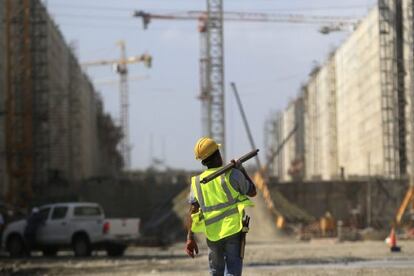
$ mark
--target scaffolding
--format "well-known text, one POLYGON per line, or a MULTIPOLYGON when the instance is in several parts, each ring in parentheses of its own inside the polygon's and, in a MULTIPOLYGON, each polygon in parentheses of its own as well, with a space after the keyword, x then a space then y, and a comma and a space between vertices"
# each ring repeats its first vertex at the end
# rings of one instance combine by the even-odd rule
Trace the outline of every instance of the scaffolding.
POLYGON ((5 24, 6 28, 6 124, 7 172, 9 179, 7 197, 8 203, 24 206, 31 200, 33 192, 40 192, 39 187, 46 183, 49 160, 49 113, 49 106, 47 82, 47 57, 46 53, 47 43, 47 28, 45 16, 46 12, 40 1, 22 0, 17 1, 7 0, 5 24))
POLYGON ((9 177, 9 182, 7 194, 7 201, 12 204, 24 206, 25 202, 31 199, 32 193, 33 161, 34 157, 33 148, 33 97, 32 82, 33 78, 32 63, 32 48, 33 40, 31 27, 33 2, 29 0, 25 0, 17 1, 7 0, 5 4, 6 12, 5 24, 6 28, 6 139, 7 170, 9 177))
POLYGON ((69 59, 69 117, 68 115, 69 123, 69 178, 71 182, 76 183, 83 177, 83 171, 81 159, 81 140, 80 133, 82 133, 82 119, 81 96, 81 82, 80 77, 82 76, 82 72, 77 60, 76 53, 75 55, 76 48, 73 44, 70 48, 69 59))
POLYGON ((383 139, 384 165, 384 176, 390 178, 395 178, 399 177, 399 158, 397 148, 399 139, 398 132, 398 112, 397 103, 398 99, 397 80, 397 60, 395 43, 396 39, 395 22, 395 17, 394 8, 390 0, 378 0, 379 18, 380 67, 381 101, 382 117, 383 139))
POLYGON ((406 38, 409 46, 408 51, 409 51, 408 56, 409 85, 409 89, 407 89, 407 97, 410 103, 409 116, 409 128, 410 132, 408 136, 410 145, 410 150, 407 154, 409 167, 407 168, 410 176, 410 185, 414 187, 414 17, 413 19, 414 11, 414 5, 413 0, 408 1, 406 16, 408 24, 407 29, 408 30, 406 38))
POLYGON ((330 136, 329 143, 329 148, 328 152, 329 156, 329 160, 328 163, 330 167, 329 170, 329 178, 334 178, 339 175, 338 166, 338 159, 337 128, 337 114, 336 91, 336 67, 333 55, 332 55, 328 64, 328 115, 329 113, 328 122, 328 128, 330 136))
POLYGON ((38 1, 32 1, 34 18, 32 25, 33 31, 32 35, 34 40, 33 47, 33 70, 34 116, 33 120, 36 126, 34 130, 34 170, 33 189, 38 193, 42 193, 45 185, 48 181, 48 173, 50 166, 50 123, 50 113, 49 109, 50 103, 50 95, 48 87, 49 78, 48 77, 48 61, 47 52, 48 48, 47 37, 47 26, 46 11, 43 5, 38 1))

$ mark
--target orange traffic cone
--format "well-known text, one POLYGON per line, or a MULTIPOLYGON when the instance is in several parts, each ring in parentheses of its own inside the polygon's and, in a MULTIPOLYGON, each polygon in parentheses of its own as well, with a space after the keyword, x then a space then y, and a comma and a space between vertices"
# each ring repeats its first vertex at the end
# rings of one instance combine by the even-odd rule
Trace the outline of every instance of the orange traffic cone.
POLYGON ((392 228, 390 234, 390 251, 393 252, 400 252, 401 250, 402 249, 398 246, 397 245, 397 239, 396 237, 394 228, 392 228))

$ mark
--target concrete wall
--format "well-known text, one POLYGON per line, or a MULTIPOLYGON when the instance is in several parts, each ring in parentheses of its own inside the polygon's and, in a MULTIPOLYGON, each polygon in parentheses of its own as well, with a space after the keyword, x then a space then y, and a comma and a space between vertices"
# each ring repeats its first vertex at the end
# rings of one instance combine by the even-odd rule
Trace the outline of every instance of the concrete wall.
MULTIPOLYGON (((58 27, 48 13, 42 1, 34 0, 31 3, 31 16, 37 20, 31 27, 31 51, 33 107, 33 137, 34 167, 33 184, 34 198, 49 195, 61 196, 75 191, 79 183, 90 178, 106 176, 114 176, 119 172, 122 162, 120 155, 117 151, 117 145, 121 137, 120 129, 116 127, 111 117, 104 113, 102 101, 88 77, 82 70, 72 48, 66 42, 58 27)), ((4 191, 4 186, 7 182, 4 177, 4 131, 3 115, 0 119, 0 197, 4 191)), ((0 113, 4 105, 4 54, 5 50, 4 39, 4 29, 0 31, 0 82, 2 86, 0 92, 0 113)), ((18 49, 22 39, 18 32, 22 21, 15 21, 14 26, 13 42, 18 49)), ((12 60, 18 69, 21 59, 18 51, 13 51, 12 60)), ((22 11, 22 1, 13 2, 13 10, 22 11)), ((21 68, 14 71, 14 79, 19 79, 21 68)), ((18 84, 15 88, 15 95, 20 95, 22 90, 18 84)), ((4 28, 4 22, 0 19, 0 28, 4 28)), ((23 98, 16 96, 18 102, 23 98)), ((21 116, 15 119, 22 121, 21 116)), ((0 11, 5 11, 0 5, 0 11)), ((4 6, 4 0, 0 4, 4 6)))
MULTIPOLYGON (((5 87, 6 89, 5 76, 6 71, 5 64, 6 60, 5 51, 1 50, 0 53, 0 198, 4 197, 6 192, 7 175, 6 172, 6 159, 5 152, 6 148, 5 141, 5 105, 5 87)), ((5 16, 5 9, 4 7, 5 1, 0 1, 0 49, 6 49, 5 48, 5 25, 3 21, 5 16)))
POLYGON ((414 55, 413 57, 414 51, 413 47, 414 43, 413 14, 413 0, 407 0, 403 2, 403 13, 404 19, 403 24, 405 32, 404 33, 404 52, 405 80, 405 85, 406 99, 407 103, 405 112, 406 116, 407 135, 406 139, 407 143, 407 171, 409 176, 414 176, 414 55))
MULTIPOLYGON (((283 131, 284 127, 283 125, 284 121, 283 118, 283 114, 282 112, 278 112, 274 118, 274 132, 275 142, 272 147, 271 151, 274 152, 278 149, 283 140, 285 134, 283 131)), ((287 167, 289 165, 283 162, 284 158, 283 159, 284 153, 284 148, 282 148, 278 155, 275 156, 274 163, 274 172, 275 174, 279 179, 283 177, 283 174, 287 167)))
MULTIPOLYGON (((359 24, 356 29, 336 51, 329 56, 324 64, 313 69, 303 89, 304 115, 304 133, 305 171, 307 180, 317 179, 328 180, 341 178, 352 179, 375 175, 393 178, 399 174, 400 156, 404 157, 403 153, 398 154, 399 144, 397 132, 403 133, 401 129, 397 127, 398 118, 397 91, 397 80, 395 59, 383 58, 385 46, 380 49, 379 13, 378 8, 373 8, 369 13, 359 24), (387 107, 384 100, 389 93, 391 98, 387 107), (384 77, 380 78, 381 74, 392 77, 386 82, 384 77), (392 157, 388 159, 386 153, 392 157), (388 70, 385 75, 384 70, 388 70)), ((404 31, 405 89, 407 141, 407 152, 411 153, 408 160, 414 160, 414 139, 412 134, 414 127, 414 109, 410 103, 414 101, 412 77, 414 70, 412 52, 413 47, 412 16, 408 11, 412 12, 412 0, 406 0, 404 4, 404 31)), ((391 56, 396 49, 395 42, 395 34, 392 30, 383 37, 390 43, 388 49, 391 56)), ((284 160, 279 160, 279 167, 284 168, 291 165, 291 158, 285 156, 284 160)), ((289 124, 290 104, 283 113, 283 125, 289 124)), ((280 180, 287 179, 285 174, 280 180)), ((287 131, 285 127, 281 125, 283 130, 287 131)))
POLYGON ((287 109, 283 112, 277 112, 272 114, 267 120, 266 135, 266 150, 269 154, 276 151, 297 125, 296 130, 293 134, 281 149, 279 153, 270 164, 270 175, 276 177, 281 181, 286 181, 294 179, 303 179, 304 173, 305 140, 304 117, 304 101, 302 96, 300 96, 296 99, 291 101, 287 109))
POLYGON ((69 113, 69 75, 69 49, 61 33, 51 18, 47 16, 47 45, 48 74, 49 104, 49 115, 50 127, 49 132, 50 138, 50 165, 49 170, 54 174, 59 174, 52 176, 69 181, 69 160, 69 123, 68 119, 69 113))
POLYGON ((303 95, 301 94, 295 101, 295 122, 297 129, 295 133, 293 138, 295 142, 295 162, 292 168, 293 177, 296 178, 303 179, 305 174, 305 169, 304 165, 305 157, 305 136, 306 136, 304 123, 304 104, 303 95))
POLYGON ((337 140, 336 136, 337 124, 336 120, 335 75, 335 64, 332 57, 321 67, 316 69, 311 73, 310 78, 305 88, 306 105, 305 122, 306 136, 305 134, 306 152, 305 159, 307 162, 306 179, 322 179, 327 180, 336 178, 338 174, 337 155, 337 140))
POLYGON ((373 9, 368 16, 361 23, 357 29, 337 51, 335 55, 336 68, 337 98, 338 142, 338 165, 344 169, 345 177, 350 177, 358 175, 384 175, 383 131, 382 124, 381 90, 380 74, 378 14, 377 9, 373 9))
MULTIPOLYGON (((289 173, 290 168, 292 163, 295 159, 295 140, 292 136, 285 144, 283 149, 281 153, 281 161, 285 165, 279 177, 280 181, 287 181, 292 179, 289 173)), ((294 127, 295 123, 295 102, 291 101, 288 106, 283 113, 282 118, 283 121, 282 126, 282 140, 286 139, 287 137, 294 127)))
POLYGON ((318 76, 320 68, 316 68, 310 73, 310 78, 304 90, 305 106, 305 149, 306 171, 306 179, 319 179, 322 177, 321 164, 321 136, 322 134, 320 128, 320 106, 318 102, 318 88, 319 84, 317 76, 318 76))

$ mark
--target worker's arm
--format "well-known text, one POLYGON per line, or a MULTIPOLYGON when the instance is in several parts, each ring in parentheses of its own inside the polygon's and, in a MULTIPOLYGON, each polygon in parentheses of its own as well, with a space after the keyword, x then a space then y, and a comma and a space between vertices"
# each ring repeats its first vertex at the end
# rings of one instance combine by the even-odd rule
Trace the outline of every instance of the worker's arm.
POLYGON ((254 183, 243 166, 241 166, 241 169, 240 169, 243 174, 250 183, 251 184, 249 189, 246 195, 250 196, 251 197, 255 197, 257 194, 256 188, 254 183))
POLYGON ((191 214, 198 212, 199 208, 199 206, 197 202, 193 202, 195 203, 192 203, 187 217, 187 225, 186 225, 188 230, 187 235, 186 247, 185 248, 187 255, 193 258, 194 258, 194 256, 198 254, 198 247, 194 237, 194 233, 191 231, 191 227, 192 223, 191 214))
POLYGON ((246 181, 247 184, 248 182, 247 188, 245 184, 240 183, 241 181, 235 177, 237 179, 232 179, 236 181, 241 189, 240 190, 241 193, 246 195, 250 197, 252 197, 256 196, 257 193, 256 188, 254 183, 241 163, 240 163, 235 160, 230 161, 233 162, 235 164, 235 168, 240 171, 243 175, 246 181), (245 189, 241 188, 244 187, 245 189))

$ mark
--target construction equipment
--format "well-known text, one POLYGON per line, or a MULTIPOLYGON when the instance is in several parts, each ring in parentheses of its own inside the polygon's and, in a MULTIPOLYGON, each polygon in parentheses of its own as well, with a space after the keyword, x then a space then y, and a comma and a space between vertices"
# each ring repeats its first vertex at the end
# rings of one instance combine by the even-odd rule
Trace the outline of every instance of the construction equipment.
POLYGON ((409 204, 412 203, 413 205, 414 193, 414 186, 410 186, 406 193, 404 198, 397 212, 395 219, 396 226, 398 226, 401 224, 402 218, 409 204))
POLYGON ((119 74, 120 109, 120 117, 121 127, 123 131, 123 138, 120 145, 120 150, 124 160, 124 168, 128 170, 131 166, 131 147, 129 139, 129 102, 128 79, 128 69, 127 65, 130 64, 143 62, 149 69, 152 65, 152 58, 149 54, 145 54, 138 56, 126 57, 126 49, 125 42, 121 40, 117 43, 120 48, 121 53, 120 59, 106 60, 101 60, 81 63, 83 67, 99 66, 104 66, 109 65, 114 66, 115 71, 119 74))
MULTIPOLYGON (((324 34, 328 34, 331 32, 344 31, 355 26, 357 22, 354 17, 341 16, 317 16, 297 14, 275 13, 249 12, 243 12, 223 11, 223 20, 237 22, 268 22, 281 23, 304 24, 310 24, 321 25, 319 32, 324 34)), ((179 11, 166 14, 149 13, 141 10, 133 13, 133 17, 141 17, 143 21, 143 26, 146 30, 153 19, 162 20, 192 20, 207 21, 208 17, 208 13, 204 11, 179 11)))
POLYGON ((199 98, 202 103, 202 114, 203 136, 211 137, 219 143, 223 145, 222 155, 224 160, 226 160, 225 126, 224 81, 224 67, 223 58, 224 54, 223 41, 223 21, 248 22, 269 22, 278 23, 311 24, 322 25, 320 32, 326 34, 333 32, 346 30, 355 26, 358 22, 352 17, 314 16, 309 16, 294 14, 258 13, 234 12, 223 12, 222 0, 207 0, 208 11, 187 11, 162 14, 149 13, 144 11, 134 11, 133 16, 142 18, 144 29, 148 29, 147 28, 152 19, 163 20, 199 20, 200 46, 200 88, 201 92, 199 98))
POLYGON ((239 158, 236 162, 231 162, 225 166, 211 174, 207 176, 200 181, 202 183, 207 183, 219 176, 225 173, 236 166, 237 164, 241 164, 252 158, 258 154, 259 150, 260 149, 255 149, 239 158))

